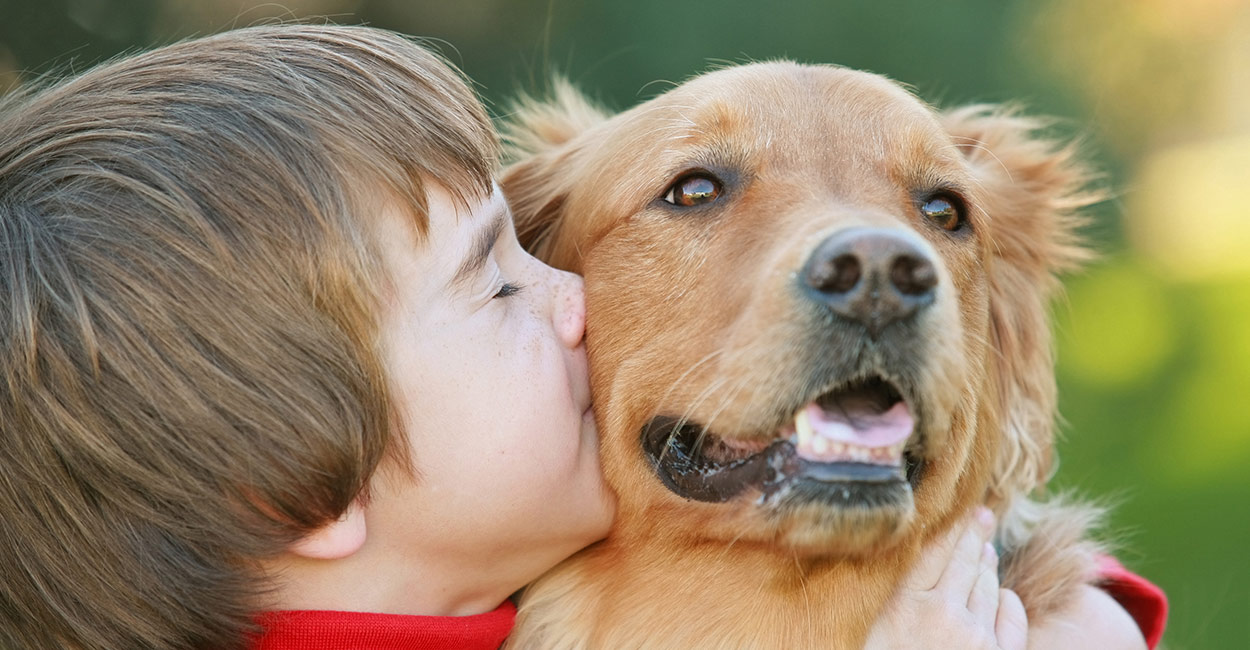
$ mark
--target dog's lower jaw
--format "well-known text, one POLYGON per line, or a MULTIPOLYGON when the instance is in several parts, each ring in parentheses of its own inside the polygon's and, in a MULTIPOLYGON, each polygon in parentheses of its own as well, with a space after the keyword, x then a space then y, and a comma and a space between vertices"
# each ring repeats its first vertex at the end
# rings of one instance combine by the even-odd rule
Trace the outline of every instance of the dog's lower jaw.
POLYGON ((612 536, 571 558, 530 586, 522 596, 516 629, 507 646, 527 650, 580 650, 594 648, 713 648, 736 649, 777 648, 850 650, 861 648, 870 624, 887 602, 905 567, 911 564, 916 551, 913 545, 899 545, 880 561, 860 562, 803 559, 777 551, 777 546, 735 543, 733 563, 724 563, 726 542, 656 544, 654 536, 646 547, 612 536), (621 579, 609 582, 593 579, 609 572, 621 579))
POLYGON ((915 512, 908 492, 906 502, 889 507, 867 508, 844 508, 830 509, 827 505, 818 502, 785 508, 784 514, 778 517, 776 541, 778 545, 792 550, 797 558, 817 561, 829 558, 854 558, 880 554, 883 550, 892 548, 904 539, 915 517, 915 512))

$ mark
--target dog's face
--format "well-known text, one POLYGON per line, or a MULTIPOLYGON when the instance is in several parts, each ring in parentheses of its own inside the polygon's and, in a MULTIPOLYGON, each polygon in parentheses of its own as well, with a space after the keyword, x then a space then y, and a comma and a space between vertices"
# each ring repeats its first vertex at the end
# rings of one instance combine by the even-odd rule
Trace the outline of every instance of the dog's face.
POLYGON ((845 69, 773 63, 727 69, 700 77, 632 110, 601 122, 589 117, 566 141, 542 147, 507 171, 504 184, 523 237, 549 262, 586 276, 588 345, 606 476, 619 495, 620 534, 663 535, 682 540, 773 544, 809 557, 872 554, 923 528, 934 528, 993 489, 1002 497, 1046 474, 1053 390, 1043 306, 1052 268, 1070 256, 1062 207, 1029 205, 1070 193, 1075 179, 1038 166, 1050 151, 1020 139, 1027 128, 1017 119, 1010 134, 977 131, 1013 119, 970 112, 955 118, 940 115, 886 79, 845 69), (983 147, 1010 135, 1026 178, 1016 178, 983 147), (1047 210, 1047 223, 1015 224, 1036 215, 1047 210), (1043 330, 1021 337, 1012 327, 1039 326, 1043 330))

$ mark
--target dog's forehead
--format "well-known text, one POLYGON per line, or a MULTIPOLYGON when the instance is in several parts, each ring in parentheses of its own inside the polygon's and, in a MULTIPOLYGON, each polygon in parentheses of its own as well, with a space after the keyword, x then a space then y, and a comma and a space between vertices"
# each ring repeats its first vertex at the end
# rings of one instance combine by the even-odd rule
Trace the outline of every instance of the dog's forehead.
POLYGON ((797 108, 854 111, 858 108, 878 110, 905 107, 923 114, 925 106, 900 85, 880 75, 833 65, 784 62, 771 62, 745 65, 718 70, 694 78, 670 92, 668 96, 679 101, 688 97, 706 103, 714 103, 720 97, 739 103, 748 98, 764 104, 779 106, 788 104, 797 108))
POLYGON ((730 142, 784 155, 821 154, 844 158, 849 155, 899 159, 910 156, 943 157, 950 144, 932 109, 895 82, 878 75, 830 65, 809 65, 786 62, 772 62, 733 67, 702 75, 639 107, 633 119, 647 121, 668 132, 666 143, 683 140, 691 144, 730 142))

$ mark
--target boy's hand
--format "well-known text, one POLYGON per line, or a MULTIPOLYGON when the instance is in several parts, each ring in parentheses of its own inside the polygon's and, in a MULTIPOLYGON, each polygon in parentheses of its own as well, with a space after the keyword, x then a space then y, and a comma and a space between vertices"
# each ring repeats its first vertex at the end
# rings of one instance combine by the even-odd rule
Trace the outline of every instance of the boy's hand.
POLYGON ((1016 593, 998 587, 997 556, 988 542, 994 526, 993 518, 987 509, 979 508, 977 512, 924 550, 922 554, 870 631, 864 650, 898 650, 943 647, 977 650, 1024 650, 1028 644, 1028 623, 1024 608, 1016 593))
POLYGON ((1083 585, 1076 598, 1068 607, 1053 616, 1049 616, 1041 625, 1033 627, 1029 640, 1029 648, 1037 650, 1061 648, 1065 650, 1146 650, 1147 645, 1140 628, 1126 610, 1105 592, 1091 585, 1083 585))

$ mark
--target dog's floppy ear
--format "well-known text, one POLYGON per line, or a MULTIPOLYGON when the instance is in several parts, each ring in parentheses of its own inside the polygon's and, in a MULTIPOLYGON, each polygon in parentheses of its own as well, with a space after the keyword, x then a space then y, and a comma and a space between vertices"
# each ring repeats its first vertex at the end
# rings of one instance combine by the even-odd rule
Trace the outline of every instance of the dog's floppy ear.
POLYGON ((512 211, 520 244, 535 255, 549 262, 550 235, 562 217, 565 200, 575 182, 579 147, 575 142, 578 136, 607 119, 607 115, 564 79, 558 77, 552 81, 552 91, 547 99, 541 100, 525 96, 518 100, 501 126, 505 147, 505 157, 509 162, 502 175, 501 184, 512 211))
POLYGON ((998 458, 988 497, 992 506, 1006 507, 1014 496, 1031 493, 1050 477, 1056 408, 1053 353, 1049 325, 1049 302, 1059 289, 1056 273, 1073 269, 1089 256, 1075 232, 1083 222, 1079 210, 1101 199, 1101 195, 1087 189, 1092 176, 1077 159, 1074 145, 1063 146, 1038 134, 1044 123, 1020 116, 1014 109, 974 106, 949 111, 942 120, 976 176, 978 201, 988 217, 982 234, 988 245, 991 355, 992 373, 996 375, 1006 440, 998 458))

